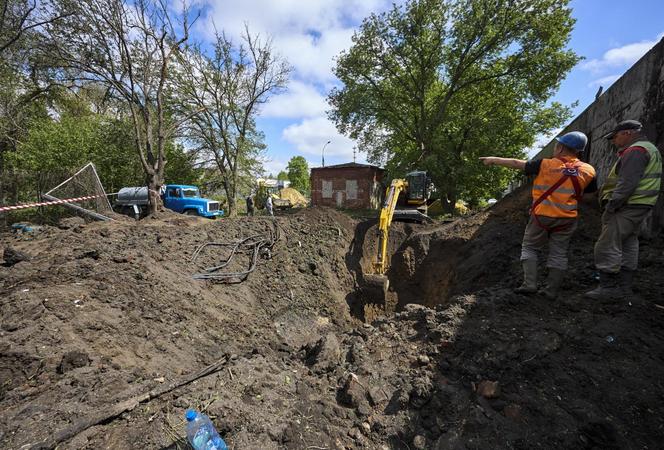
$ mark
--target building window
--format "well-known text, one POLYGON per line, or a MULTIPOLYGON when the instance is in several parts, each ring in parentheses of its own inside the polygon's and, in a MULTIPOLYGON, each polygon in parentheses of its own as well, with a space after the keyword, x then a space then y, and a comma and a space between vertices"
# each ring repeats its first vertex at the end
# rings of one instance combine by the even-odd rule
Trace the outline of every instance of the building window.
POLYGON ((333 185, 332 181, 322 180, 322 198, 332 198, 333 189, 333 185))
POLYGON ((349 200, 357 200, 357 193, 358 185, 357 180, 346 180, 346 199, 349 200))

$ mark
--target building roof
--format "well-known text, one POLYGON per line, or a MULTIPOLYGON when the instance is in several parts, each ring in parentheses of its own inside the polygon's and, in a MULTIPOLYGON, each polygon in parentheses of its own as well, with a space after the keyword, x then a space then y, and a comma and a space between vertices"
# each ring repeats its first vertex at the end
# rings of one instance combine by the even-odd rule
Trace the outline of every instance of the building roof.
POLYGON ((367 164, 361 164, 353 162, 349 162, 351 163, 346 163, 328 166, 311 168, 314 170, 335 169, 354 168, 371 168, 379 170, 385 170, 378 166, 367 164))

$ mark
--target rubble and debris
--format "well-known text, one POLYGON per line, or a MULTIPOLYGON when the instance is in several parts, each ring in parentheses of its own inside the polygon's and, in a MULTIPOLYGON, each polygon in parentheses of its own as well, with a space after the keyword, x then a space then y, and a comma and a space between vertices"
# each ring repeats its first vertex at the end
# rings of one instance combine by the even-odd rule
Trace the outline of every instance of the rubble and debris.
POLYGON ((4 266, 9 267, 19 263, 19 262, 26 261, 30 259, 29 255, 23 252, 19 251, 14 248, 10 246, 5 246, 3 253, 4 266))
MULTIPOLYGON (((10 247, 31 257, 30 261, 0 268, 0 448, 18 448, 62 436, 57 448, 173 448, 181 437, 173 420, 194 404, 206 410, 232 448, 296 449, 301 448, 657 448, 664 435, 662 333, 663 311, 655 306, 663 296, 664 244, 657 237, 642 247, 638 295, 624 302, 585 302, 580 295, 594 283, 589 256, 600 225, 597 213, 588 210, 572 243, 567 296, 556 303, 534 296, 526 301, 511 292, 519 279, 518 255, 528 204, 527 195, 518 192, 487 210, 446 225, 395 224, 390 241, 392 289, 384 309, 371 324, 362 322, 357 279, 369 257, 375 223, 358 222, 335 210, 324 208, 303 209, 274 219, 282 233, 269 258, 258 258, 253 274, 238 284, 191 281, 194 269, 219 265, 219 252, 201 252, 192 268, 194 250, 206 242, 233 242, 266 233, 266 218, 248 217, 205 223, 168 213, 144 222, 97 222, 66 230, 48 226, 30 238, 9 232, 0 235, 3 248, 10 247), (186 380, 227 355, 222 369, 166 392, 178 380, 186 380), (164 394, 129 405, 123 403, 155 389, 164 394), (607 335, 620 337, 607 346, 607 335), (88 356, 65 356, 78 351, 88 356)), ((239 259, 224 270, 245 271, 247 259, 239 259)))

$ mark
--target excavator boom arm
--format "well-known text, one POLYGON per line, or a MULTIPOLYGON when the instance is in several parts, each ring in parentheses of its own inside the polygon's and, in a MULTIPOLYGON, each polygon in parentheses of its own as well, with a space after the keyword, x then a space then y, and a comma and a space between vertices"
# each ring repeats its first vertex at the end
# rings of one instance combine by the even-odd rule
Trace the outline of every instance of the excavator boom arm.
POLYGON ((385 275, 387 264, 387 249, 389 230, 393 218, 397 203, 398 198, 400 193, 407 188, 408 184, 406 180, 402 179, 394 179, 386 191, 386 197, 379 218, 378 229, 379 237, 376 261, 374 263, 374 270, 377 275, 385 275))

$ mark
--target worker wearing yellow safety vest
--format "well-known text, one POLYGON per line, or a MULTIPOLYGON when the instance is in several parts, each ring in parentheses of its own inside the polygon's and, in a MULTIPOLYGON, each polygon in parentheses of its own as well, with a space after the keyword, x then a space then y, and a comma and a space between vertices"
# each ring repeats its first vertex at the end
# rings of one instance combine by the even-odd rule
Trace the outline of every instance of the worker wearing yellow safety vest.
POLYGON ((585 134, 575 131, 556 138, 557 142, 553 151, 553 158, 548 158, 528 161, 508 158, 487 157, 479 158, 487 165, 497 165, 525 170, 525 175, 535 175, 532 190, 533 202, 531 206, 531 215, 523 237, 521 256, 524 275, 523 284, 514 291, 523 294, 531 294, 537 292, 537 265, 538 253, 549 242, 549 251, 547 263, 548 271, 546 286, 539 293, 552 300, 556 297, 568 265, 568 249, 570 240, 577 226, 578 203, 584 192, 596 191, 595 171, 592 166, 579 160, 579 156, 587 144, 587 138, 585 134))
POLYGON ((599 193, 600 203, 604 210, 602 217, 602 230, 594 249, 595 264, 599 272, 599 287, 585 294, 588 298, 599 299, 614 299, 631 295, 634 272, 637 270, 639 245, 638 233, 642 223, 650 213, 657 201, 661 187, 662 165, 660 151, 642 134, 642 124, 634 120, 626 120, 621 122, 605 136, 618 150, 618 158, 609 173, 599 193))

